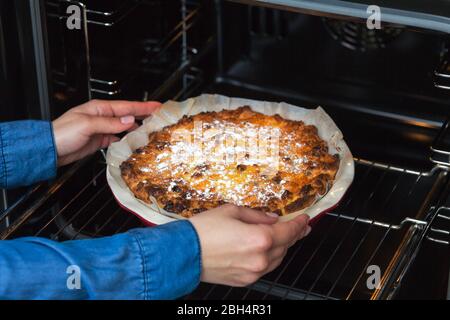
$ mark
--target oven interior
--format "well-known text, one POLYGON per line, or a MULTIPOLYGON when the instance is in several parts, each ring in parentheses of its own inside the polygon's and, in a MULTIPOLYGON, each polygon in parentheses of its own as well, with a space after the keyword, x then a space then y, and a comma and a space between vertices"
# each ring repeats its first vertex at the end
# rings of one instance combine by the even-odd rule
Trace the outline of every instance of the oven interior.
MULTIPOLYGON (((322 106, 342 130, 356 161, 355 180, 340 205, 315 223, 311 235, 294 246, 279 268, 247 289, 203 284, 187 299, 385 299, 421 296, 422 291, 442 296, 447 289, 449 264, 450 190, 448 175, 450 148, 447 131, 450 102, 450 37, 445 34, 398 25, 383 24, 380 30, 368 30, 364 22, 343 18, 320 16, 227 1, 161 0, 124 1, 100 0, 69 1, 47 0, 45 6, 51 76, 51 113, 55 118, 72 106, 90 99, 181 100, 203 93, 214 93, 262 100, 281 101, 308 107, 322 106), (82 13, 81 29, 69 30, 66 25, 68 6, 77 6, 82 13), (379 266, 382 280, 377 288, 367 288, 370 266, 379 266), (424 269, 427 281, 417 279, 424 269)), ((0 235, 3 240, 24 236, 45 236, 59 241, 105 236, 144 226, 138 219, 117 205, 106 183, 104 156, 100 153, 63 170, 55 181, 31 188, 16 202, 0 215, 0 222, 4 227, 0 235)))

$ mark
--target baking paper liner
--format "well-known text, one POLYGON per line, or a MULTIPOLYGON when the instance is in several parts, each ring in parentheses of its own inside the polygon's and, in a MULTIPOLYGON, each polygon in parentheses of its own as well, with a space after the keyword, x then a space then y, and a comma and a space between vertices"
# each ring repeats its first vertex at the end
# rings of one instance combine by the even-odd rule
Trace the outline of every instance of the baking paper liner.
POLYGON ((125 136, 121 141, 114 143, 109 147, 107 155, 107 181, 115 197, 121 206, 130 211, 145 221, 157 225, 167 223, 179 219, 186 219, 178 215, 165 211, 156 204, 148 204, 136 198, 121 177, 120 164, 126 160, 138 148, 144 146, 148 143, 148 134, 159 130, 169 125, 175 124, 185 115, 194 115, 206 111, 221 111, 225 109, 233 110, 246 105, 250 106, 254 111, 269 115, 278 114, 285 119, 300 120, 307 124, 316 126, 320 137, 328 143, 329 151, 332 154, 338 153, 340 157, 340 165, 333 184, 326 194, 318 198, 314 204, 299 211, 281 217, 281 221, 287 221, 303 213, 308 214, 312 220, 337 205, 353 181, 354 173, 354 162, 351 152, 343 139, 343 135, 334 122, 321 107, 314 109, 307 109, 284 103, 267 102, 236 98, 231 98, 219 95, 203 95, 181 102, 169 101, 150 117, 146 119, 141 127, 125 136))

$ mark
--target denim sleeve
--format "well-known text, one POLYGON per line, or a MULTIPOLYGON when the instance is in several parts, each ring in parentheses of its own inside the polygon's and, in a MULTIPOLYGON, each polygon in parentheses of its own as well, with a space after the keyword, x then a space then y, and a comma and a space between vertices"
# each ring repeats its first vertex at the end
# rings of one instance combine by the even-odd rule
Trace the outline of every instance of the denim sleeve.
POLYGON ((136 229, 127 233, 101 239, 69 241, 60 243, 40 238, 23 238, 14 240, 0 241, 0 299, 173 299, 184 295, 194 290, 200 281, 201 264, 200 249, 197 233, 189 221, 178 221, 153 228, 136 229))
POLYGON ((29 120, 25 121, 20 121, 0 123, 0 188, 12 188, 29 185, 34 183, 52 178, 56 175, 57 161, 56 149, 54 143, 52 126, 51 122, 29 120))

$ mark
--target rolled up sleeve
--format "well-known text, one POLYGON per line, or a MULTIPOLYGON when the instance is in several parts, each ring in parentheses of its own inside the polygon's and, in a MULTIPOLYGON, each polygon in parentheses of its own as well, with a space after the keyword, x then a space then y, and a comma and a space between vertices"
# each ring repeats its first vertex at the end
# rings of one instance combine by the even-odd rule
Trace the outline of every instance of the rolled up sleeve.
POLYGON ((57 157, 53 134, 53 130, 51 122, 45 121, 40 121, 28 120, 3 123, 0 124, 0 187, 7 188, 13 188, 28 185, 55 177, 57 169, 57 157))
MULTIPOLYGON (((189 293, 199 284, 201 271, 201 251, 197 233, 189 221, 178 221, 151 228, 136 229, 123 234, 97 239, 58 242, 47 239, 32 237, 4 241, 0 241, 0 299, 174 299, 189 293)), ((57 161, 51 122, 39 121, 19 121, 0 124, 0 186, 9 188, 27 185, 54 177, 56 173, 57 161)))
POLYGON ((146 231, 142 229, 131 232, 137 239, 143 258, 143 269, 144 269, 146 293, 145 299, 171 299, 183 296, 194 290, 200 282, 201 268, 201 254, 198 236, 191 223, 185 221, 181 223, 171 223, 158 228, 153 229, 151 238, 145 236, 146 231))

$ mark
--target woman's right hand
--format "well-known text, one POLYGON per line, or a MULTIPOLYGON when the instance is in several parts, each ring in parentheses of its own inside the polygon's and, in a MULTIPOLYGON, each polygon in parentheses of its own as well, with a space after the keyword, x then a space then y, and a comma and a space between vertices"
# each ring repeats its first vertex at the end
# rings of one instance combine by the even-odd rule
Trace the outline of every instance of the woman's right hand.
POLYGON ((288 222, 278 222, 278 217, 250 209, 230 205, 227 205, 202 213, 190 219, 199 236, 202 255, 202 270, 201 281, 238 287, 246 286, 255 282, 262 276, 278 267, 286 254, 288 248, 300 239, 308 235, 311 229, 308 225, 309 219, 307 215, 302 215, 288 222))

